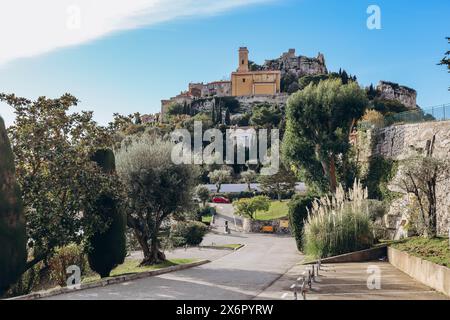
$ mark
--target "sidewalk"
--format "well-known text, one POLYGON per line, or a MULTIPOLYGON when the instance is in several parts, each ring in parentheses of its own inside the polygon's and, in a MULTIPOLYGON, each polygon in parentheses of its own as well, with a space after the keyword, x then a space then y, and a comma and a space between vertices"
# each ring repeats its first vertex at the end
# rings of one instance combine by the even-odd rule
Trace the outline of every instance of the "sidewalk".
MULTIPOLYGON (((306 293, 306 300, 448 300, 447 297, 416 281, 412 278, 397 269, 387 262, 373 261, 374 262, 354 263, 328 264, 322 266, 319 277, 313 282, 311 290, 306 293), (368 276, 372 276, 368 271, 368 267, 378 269, 381 273, 380 279, 381 289, 369 289, 367 285, 368 276)), ((277 280, 254 299, 283 299, 290 300, 294 299, 293 291, 290 287, 294 284, 296 280, 308 266, 297 264, 278 280, 277 280)), ((300 293, 298 299, 302 299, 300 293)))

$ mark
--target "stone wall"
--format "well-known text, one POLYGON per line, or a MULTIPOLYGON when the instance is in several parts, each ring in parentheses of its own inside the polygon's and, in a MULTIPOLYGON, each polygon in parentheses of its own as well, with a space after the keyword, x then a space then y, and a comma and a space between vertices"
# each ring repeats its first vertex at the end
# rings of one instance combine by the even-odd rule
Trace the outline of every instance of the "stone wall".
POLYGON ((273 105, 277 105, 281 108, 284 108, 286 105, 288 97, 288 94, 279 94, 275 95, 269 95, 263 96, 259 95, 255 96, 250 96, 236 97, 240 104, 241 111, 249 111, 255 106, 260 104, 267 103, 273 105))
MULTIPOLYGON (((278 94, 276 95, 259 95, 251 96, 233 97, 238 101, 240 105, 240 113, 250 111, 257 105, 261 104, 266 103, 279 106, 281 108, 285 108, 288 97, 288 94, 278 94)), ((210 112, 215 105, 216 101, 215 97, 209 97, 211 98, 206 98, 194 100, 192 104, 193 109, 197 112, 210 112)))
MULTIPOLYGON (((418 152, 423 154, 428 149, 431 142, 434 138, 433 156, 442 159, 449 159, 450 155, 450 121, 443 121, 441 122, 429 122, 413 124, 397 125, 375 130, 371 133, 372 147, 372 155, 376 155, 395 160, 403 160, 418 152)), ((385 219, 386 224, 391 231, 391 238, 400 238, 408 234, 405 227, 409 214, 408 204, 412 200, 410 196, 405 194, 393 202, 385 219)), ((438 184, 437 189, 438 215, 438 233, 444 235, 448 234, 448 230, 450 226, 450 181, 446 181, 438 184)), ((399 188, 392 184, 388 187, 393 191, 400 192, 399 188)))
POLYGON ((243 228, 244 232, 251 233, 263 233, 262 228, 266 226, 270 226, 274 228, 273 229, 274 233, 286 233, 290 234, 290 227, 284 228, 283 229, 280 225, 280 221, 283 220, 288 220, 286 219, 267 220, 265 221, 255 220, 251 220, 247 218, 243 218, 243 228))

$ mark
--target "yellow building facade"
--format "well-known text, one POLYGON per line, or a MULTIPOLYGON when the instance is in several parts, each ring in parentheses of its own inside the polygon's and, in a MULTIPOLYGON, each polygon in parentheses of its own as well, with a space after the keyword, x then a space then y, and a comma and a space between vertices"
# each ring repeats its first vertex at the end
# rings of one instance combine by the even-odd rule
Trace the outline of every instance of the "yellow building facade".
POLYGON ((248 49, 242 46, 239 50, 239 66, 236 72, 231 73, 231 78, 232 96, 241 96, 264 95, 274 95, 280 93, 281 87, 281 71, 249 71, 248 49))

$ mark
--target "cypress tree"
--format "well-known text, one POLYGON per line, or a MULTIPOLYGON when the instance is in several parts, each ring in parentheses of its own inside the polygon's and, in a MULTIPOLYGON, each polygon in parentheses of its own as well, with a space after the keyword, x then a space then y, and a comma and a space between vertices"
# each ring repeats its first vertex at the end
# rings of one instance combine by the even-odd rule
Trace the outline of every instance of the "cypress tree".
MULTIPOLYGON (((103 278, 109 276, 111 271, 118 265, 123 263, 126 255, 126 241, 125 237, 126 221, 125 215, 121 211, 117 200, 112 196, 108 194, 100 194, 96 203, 96 211, 93 213, 97 215, 101 218, 101 220, 109 222, 108 228, 102 232, 96 232, 89 240, 90 247, 88 253, 88 259, 91 269, 98 273, 103 278)), ((96 152, 92 158, 98 165, 102 169, 104 173, 111 174, 115 174, 115 158, 111 149, 101 149, 96 152)))
POLYGON ((227 107, 225 115, 225 123, 226 125, 230 125, 231 123, 231 117, 229 109, 227 107))
POLYGON ((10 286, 15 283, 24 271, 27 257, 25 219, 21 195, 21 192, 15 178, 15 171, 13 154, 3 120, 0 116, 0 297, 10 286))

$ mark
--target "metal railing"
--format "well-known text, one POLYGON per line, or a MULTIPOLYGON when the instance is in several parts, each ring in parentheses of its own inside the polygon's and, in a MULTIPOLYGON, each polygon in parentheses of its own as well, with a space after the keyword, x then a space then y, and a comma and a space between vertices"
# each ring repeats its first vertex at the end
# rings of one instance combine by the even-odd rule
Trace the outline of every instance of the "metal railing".
POLYGON ((386 117, 385 121, 385 125, 390 125, 398 123, 415 123, 431 121, 441 121, 450 120, 450 102, 449 104, 445 104, 431 107, 422 109, 414 110, 403 112, 386 117))

